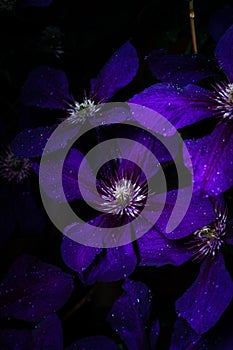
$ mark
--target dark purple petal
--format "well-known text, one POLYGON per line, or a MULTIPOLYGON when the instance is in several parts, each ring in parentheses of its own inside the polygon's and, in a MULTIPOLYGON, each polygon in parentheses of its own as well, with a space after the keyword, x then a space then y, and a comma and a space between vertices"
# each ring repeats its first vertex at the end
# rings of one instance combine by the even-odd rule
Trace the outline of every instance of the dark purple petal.
POLYGON ((46 144, 51 135, 56 128, 57 127, 55 124, 54 126, 46 127, 40 127, 33 129, 23 131, 18 134, 13 140, 11 144, 11 149, 13 153, 16 157, 20 157, 29 158, 40 157, 42 154, 46 144))
POLYGON ((69 88, 67 78, 63 71, 52 68, 45 66, 41 66, 31 71, 22 88, 21 93, 21 99, 22 103, 28 106, 34 106, 42 108, 48 108, 61 110, 65 110, 69 108, 67 101, 68 102, 73 101, 69 92, 69 88))
POLYGON ((96 79, 92 79, 91 84, 91 89, 90 94, 96 101, 100 102, 104 102, 110 99, 116 92, 130 83, 136 74, 138 69, 138 60, 137 53, 135 49, 129 41, 128 41, 115 52, 109 60, 104 66, 96 79))
POLYGON ((0 313, 1 317, 10 317, 31 322, 38 322, 44 317, 61 308, 66 302, 72 293, 73 283, 72 276, 63 272, 60 268, 43 262, 37 258, 29 255, 23 255, 16 259, 0 286, 0 313))
MULTIPOLYGON (((198 229, 213 222, 216 218, 211 201, 207 198, 203 198, 199 196, 193 194, 188 210, 184 214, 184 209, 182 201, 175 204, 176 199, 177 195, 177 191, 175 190, 173 191, 168 191, 167 195, 165 207, 160 217, 156 223, 155 228, 169 239, 179 239, 185 237, 189 235, 198 229), (167 223, 174 208, 176 209, 176 214, 180 216, 183 212, 183 219, 179 225, 171 232, 167 233, 166 229, 167 223)), ((185 189, 179 189, 180 193, 185 199, 186 193, 185 189)))
POLYGON ((65 236, 64 235, 63 241, 61 245, 61 251, 62 257, 66 265, 73 270, 77 272, 82 280, 84 279, 83 276, 85 272, 88 268, 93 262, 96 256, 98 256, 102 251, 102 249, 95 248, 83 245, 76 242, 72 240, 65 236))
POLYGON ((144 172, 148 179, 154 176, 161 168, 160 163, 170 161, 174 159, 163 144, 168 145, 173 148, 173 153, 174 157, 178 154, 178 143, 176 137, 169 137, 164 139, 164 144, 158 139, 151 135, 145 134, 142 129, 140 134, 135 140, 123 139, 118 139, 117 149, 119 149, 120 156, 124 159, 130 160, 139 166, 144 172))
MULTIPOLYGON (((133 272, 136 266, 137 260, 132 245, 130 244, 114 248, 101 249, 87 246, 78 243, 68 238, 64 238, 63 242, 61 246, 61 251, 64 262, 72 269, 78 272, 79 278, 86 284, 92 284, 96 282, 107 282, 119 280, 125 278, 133 272)), ((88 235, 88 224, 87 229, 83 229, 84 235, 88 235)), ((92 227, 96 230, 96 227, 92 227)), ((69 237, 69 232, 67 232, 67 233, 69 237)))
POLYGON ((151 327, 150 332, 149 339, 150 337, 150 343, 151 349, 156 349, 156 347, 158 340, 160 332, 160 328, 159 321, 154 321, 151 327))
POLYGON ((94 264, 93 267, 86 272, 86 280, 89 285, 95 282, 107 282, 116 281, 127 277, 133 272, 136 267, 137 261, 136 256, 134 252, 132 244, 128 244, 126 245, 114 248, 107 248, 102 254, 99 258, 98 263, 94 264))
POLYGON ((61 322, 55 314, 52 314, 45 318, 42 322, 38 324, 33 332, 32 331, 33 337, 33 350, 49 350, 54 349, 59 350, 63 350, 63 340, 62 327, 61 322))
MULTIPOLYGON (((212 113, 209 109, 211 102, 212 93, 209 91, 195 85, 190 84, 183 88, 167 83, 162 83, 153 85, 131 98, 128 102, 145 106, 159 113, 164 117, 176 128, 180 128, 197 122, 201 120, 212 116, 212 113)), ((157 118, 154 119, 154 123, 151 117, 148 126, 153 130, 157 130, 158 126, 157 123, 162 123, 161 128, 163 128, 164 120, 157 118)))
POLYGON ((22 7, 31 7, 29 6, 44 7, 49 6, 52 2, 54 0, 18 0, 17 6, 22 7))
POLYGON ((126 345, 128 350, 145 350, 150 349, 150 347, 146 333, 146 328, 150 315, 152 299, 151 291, 148 288, 144 283, 127 280, 122 287, 125 292, 114 304, 107 318, 108 321, 115 330, 120 336, 126 345))
MULTIPOLYGON (((194 191, 202 194, 217 195, 229 189, 233 184, 233 134, 230 125, 227 123, 220 123, 214 130, 212 134, 196 140, 184 140, 191 158, 194 176, 194 191)), ((190 167, 190 162, 185 159, 186 165, 190 167)))
POLYGON ((107 337, 103 336, 91 336, 93 337, 89 337, 85 338, 75 341, 72 345, 65 349, 68 350, 119 350, 119 348, 112 340, 107 337))
POLYGON ((191 258, 191 252, 186 248, 188 247, 179 242, 174 241, 168 239, 160 233, 155 230, 156 229, 152 229, 137 241, 139 254, 140 258, 140 266, 155 266, 159 267, 168 264, 175 265, 177 266, 182 264, 191 258))
POLYGON ((215 54, 220 66, 225 72, 227 77, 228 77, 229 81, 233 82, 233 24, 222 36, 219 41, 216 47, 215 54))
POLYGON ((228 4, 225 4, 216 10, 211 16, 208 24, 208 28, 209 32, 215 41, 218 41, 224 33, 230 26, 233 22, 233 6, 228 4))
POLYGON ((169 350, 195 350, 199 349, 199 350, 203 349, 206 349, 201 346, 203 344, 202 337, 196 333, 184 319, 180 318, 175 322, 174 326, 172 336, 171 344, 169 350))
MULTIPOLYGON (((71 149, 65 160, 63 165, 62 178, 63 191, 64 191, 67 201, 71 201, 82 198, 79 188, 78 183, 78 173, 80 164, 84 156, 76 149, 71 149)), ((50 197, 57 201, 63 200, 63 193, 59 192, 60 177, 59 172, 60 166, 63 161, 60 157, 61 156, 56 154, 51 157, 49 161, 43 163, 43 177, 41 177, 40 184, 44 192, 50 197)))
POLYGON ((208 58, 204 56, 199 54, 193 55, 189 55, 167 54, 162 50, 154 50, 148 57, 148 64, 150 69, 157 79, 163 82, 169 82, 177 84, 181 86, 186 85, 190 83, 194 83, 202 79, 216 75, 218 73, 217 68, 215 63, 208 58))
POLYGON ((2 350, 32 350, 32 336, 30 331, 26 329, 20 329, 22 330, 14 329, 5 329, 0 331, 1 349, 2 350))
POLYGON ((203 334, 215 325, 229 304, 232 299, 233 293, 233 283, 229 273, 226 269, 224 263, 224 258, 220 252, 215 259, 211 258, 206 259, 203 263, 198 277, 191 287, 184 293, 182 297, 177 300, 176 304, 176 308, 179 312, 179 316, 184 318, 198 334, 203 334))
MULTIPOLYGON (((80 164, 83 158, 83 156, 79 151, 75 149, 71 149, 64 163, 63 170, 63 189, 65 194, 68 201, 71 201, 77 199, 81 199, 82 197, 79 190, 78 181, 78 173, 80 164)), ((54 195, 55 193, 57 191, 54 191, 54 195)))

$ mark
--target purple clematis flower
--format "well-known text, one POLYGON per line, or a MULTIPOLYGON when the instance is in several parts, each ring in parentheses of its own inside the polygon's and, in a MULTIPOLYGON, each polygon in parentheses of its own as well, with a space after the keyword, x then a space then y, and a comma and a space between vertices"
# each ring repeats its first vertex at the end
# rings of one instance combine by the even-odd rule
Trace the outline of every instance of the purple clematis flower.
MULTIPOLYGON (((137 164, 137 160, 142 159, 148 175, 151 179, 157 173, 158 169, 156 161, 151 159, 147 148, 143 149, 136 143, 131 147, 124 147, 123 140, 115 149, 124 148, 124 160, 120 153, 118 159, 105 163, 100 169, 96 181, 86 172, 81 184, 84 188, 88 199, 92 203, 98 203, 99 212, 97 216, 93 214, 93 218, 84 224, 72 221, 64 230, 65 236, 61 248, 63 260, 71 269, 77 272, 83 283, 90 284, 100 281, 108 282, 125 278, 133 272, 137 264, 137 257, 132 242, 144 234, 155 236, 155 242, 159 242, 159 238, 166 245, 170 241, 153 227, 163 207, 164 199, 168 196, 171 202, 171 209, 176 199, 177 191, 159 194, 149 193, 146 176, 137 164), (133 153, 136 164, 129 161, 133 153), (97 192, 92 190, 96 182, 97 192)), ((177 256, 177 265, 181 264, 185 260, 189 258, 185 249, 181 259, 177 256)), ((163 261, 164 264, 169 263, 170 257, 168 251, 172 253, 172 249, 168 249, 163 261)), ((157 257, 162 245, 155 244, 154 253, 157 249, 157 257)), ((156 181, 158 187, 154 190, 159 192, 159 185, 156 181)), ((153 144, 150 139, 149 149, 153 144)), ((196 203, 197 209, 201 208, 196 203)), ((98 153, 101 160, 101 153, 98 153)), ((174 261, 174 256, 170 261, 174 261)), ((176 246, 175 242, 172 247, 176 246)))
MULTIPOLYGON (((217 195, 225 191, 231 187, 233 183, 233 163, 232 159, 233 147, 233 137, 230 131, 233 115, 233 62, 233 53, 232 49, 233 41, 233 26, 231 26, 220 39, 215 50, 215 55, 220 67, 226 73, 227 81, 216 84, 213 91, 205 89, 193 84, 190 84, 182 87, 169 82, 156 84, 146 89, 129 100, 129 102, 141 104, 157 111, 167 118, 176 128, 182 128, 188 125, 193 124, 204 119, 212 117, 219 121, 213 132, 209 135, 196 140, 186 140, 185 142, 191 157, 194 174, 194 191, 198 192, 204 195, 217 195)), ((192 82, 191 76, 195 75, 196 70, 185 65, 186 74, 183 79, 182 84, 192 82)), ((176 71, 174 61, 173 76, 172 80, 179 80, 180 73, 176 71)), ((163 77, 164 82, 169 80, 169 70, 168 74, 163 77)), ((158 62, 158 70, 162 63, 158 62)), ((153 67, 157 69, 156 61, 153 67)), ((180 58, 180 63, 182 63, 183 58, 180 58)))
POLYGON ((72 292, 73 286, 73 280, 71 275, 65 273, 59 268, 50 264, 44 263, 34 256, 26 255, 22 255, 14 261, 7 275, 2 282, 0 286, 0 317, 7 318, 12 318, 32 322, 39 322, 45 317, 61 308, 69 298, 72 292))
POLYGON ((159 334, 160 329, 158 321, 154 320, 151 320, 151 314, 153 299, 152 293, 144 283, 140 282, 135 282, 131 280, 126 280, 122 286, 124 292, 115 302, 108 316, 107 320, 119 335, 127 347, 128 350, 150 350, 155 349, 159 334))
MULTIPOLYGON (((83 122, 87 120, 92 124, 92 120, 99 109, 98 103, 103 103, 108 101, 122 88, 129 84, 136 75, 138 68, 138 59, 136 51, 129 41, 119 48, 111 57, 100 71, 96 79, 92 79, 90 83, 90 91, 88 97, 85 97, 84 102, 77 102, 70 93, 68 81, 66 75, 63 71, 45 66, 38 67, 30 73, 22 89, 21 98, 22 104, 27 107, 34 106, 43 109, 48 109, 62 112, 68 124, 75 126, 76 135, 82 126, 83 122)), ((18 156, 31 157, 41 155, 44 147, 49 137, 57 125, 49 127, 40 127, 31 130, 23 131, 12 141, 12 149, 14 154, 18 156)), ((57 148, 64 147, 59 139, 57 148)))
POLYGON ((168 264, 179 265, 191 259, 195 261, 202 262, 199 275, 191 287, 176 301, 176 307, 179 317, 183 317, 198 334, 202 334, 215 325, 231 301, 233 296, 233 283, 230 275, 225 267, 222 249, 225 244, 232 244, 232 223, 227 218, 227 212, 225 208, 223 199, 219 197, 210 201, 208 198, 202 198, 194 195, 189 208, 181 224, 172 233, 166 233, 166 238, 165 240, 164 229, 167 219, 170 215, 173 199, 172 195, 168 200, 161 216, 155 225, 156 230, 147 233, 137 241, 140 260, 139 264, 143 266, 160 266, 168 264), (159 231, 164 234, 158 235, 159 231))
POLYGON ((191 286, 176 302, 176 308, 180 317, 184 318, 191 326, 197 334, 203 334, 215 325, 231 301, 233 296, 233 282, 231 277, 225 266, 222 250, 224 244, 232 244, 232 222, 227 219, 227 212, 222 202, 215 198, 213 203, 215 218, 211 223, 201 227, 191 234, 186 242, 188 249, 193 253, 193 259, 202 262, 199 275, 196 280, 191 286))

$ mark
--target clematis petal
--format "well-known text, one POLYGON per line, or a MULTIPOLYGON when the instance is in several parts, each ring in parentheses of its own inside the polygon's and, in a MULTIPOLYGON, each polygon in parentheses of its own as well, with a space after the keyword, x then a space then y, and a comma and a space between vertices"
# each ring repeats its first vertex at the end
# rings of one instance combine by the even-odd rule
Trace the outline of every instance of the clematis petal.
MULTIPOLYGON (((41 167, 40 185, 44 192, 51 198, 57 201, 66 201, 70 202, 74 200, 82 198, 79 188, 78 177, 78 173, 80 164, 84 156, 76 149, 71 149, 66 158, 63 165, 62 174, 62 186, 60 186, 60 168, 62 165, 63 160, 60 159, 60 155, 55 154, 46 162, 45 160, 43 163, 43 168, 41 167), (64 190, 65 198, 63 192, 64 190)), ((34 162, 34 169, 36 169, 35 164, 34 162)))
POLYGON ((65 349, 68 350, 115 350, 119 350, 119 348, 116 343, 107 337, 103 336, 91 336, 93 337, 88 337, 75 341, 72 345, 65 349))
POLYGON ((218 71, 215 63, 208 58, 200 54, 190 55, 166 54, 164 50, 154 50, 148 57, 148 64, 150 69, 157 79, 163 82, 169 82, 177 84, 181 86, 196 82, 202 79, 216 75, 218 71))
POLYGON ((52 2, 54 0, 19 0, 17 4, 17 6, 22 7, 31 7, 29 6, 44 7, 49 6, 52 2))
POLYGON ((229 273, 226 269, 224 263, 224 258, 220 252, 214 260, 211 258, 206 259, 203 263, 198 277, 191 287, 176 301, 176 308, 179 313, 179 316, 184 318, 198 334, 202 334, 206 332, 215 325, 231 301, 233 296, 233 283, 229 273))
POLYGON ((97 79, 92 79, 91 84, 91 88, 90 95, 94 98, 99 102, 104 102, 108 100, 120 89, 124 87, 130 83, 136 74, 138 69, 138 59, 136 50, 128 40, 127 42, 118 49, 107 62, 99 73, 97 79))
POLYGON ((231 25, 233 22, 233 6, 229 4, 225 4, 219 8, 211 15, 208 25, 208 30, 211 35, 215 41, 218 41, 224 33, 231 25))
POLYGON ((126 245, 114 248, 107 248, 99 258, 98 263, 92 265, 94 266, 86 272, 86 281, 89 285, 95 282, 110 282, 119 280, 123 279, 132 274, 136 267, 137 261, 136 256, 134 252, 132 244, 128 244, 126 245))
POLYGON ((1 349, 6 350, 32 350, 32 335, 30 331, 26 329, 2 329, 0 332, 1 345, 1 349))
MULTIPOLYGON (((131 244, 119 247, 103 249, 86 246, 69 239, 65 238, 61 246, 62 256, 64 261, 69 267, 78 272, 79 278, 86 284, 92 284, 96 282, 107 282, 116 281, 124 278, 131 274, 134 270, 137 262, 135 253, 131 244)), ((84 230, 85 234, 88 235, 88 231, 84 230)))
POLYGON ((215 50, 215 55, 218 61, 220 66, 224 71, 230 82, 233 82, 233 24, 221 37, 219 40, 215 50))
POLYGON ((11 149, 14 155, 17 157, 31 158, 40 157, 42 154, 46 144, 53 132, 56 128, 56 125, 48 127, 40 127, 33 129, 25 130, 19 133, 13 140, 11 144, 11 149))
POLYGON ((72 98, 69 92, 69 88, 67 78, 64 72, 47 66, 40 66, 29 73, 29 75, 26 80, 22 88, 21 93, 21 100, 24 105, 30 106, 34 106, 42 108, 47 108, 61 110, 65 110, 69 108, 68 102, 72 103, 72 98))
POLYGON ((150 290, 144 283, 140 282, 135 282, 130 280, 126 280, 122 287, 124 291, 123 295, 118 298, 115 302, 107 318, 112 327, 120 336, 126 345, 128 350, 140 350, 142 349, 149 350, 150 348, 148 340, 146 333, 146 327, 147 327, 150 315, 152 300, 152 295, 150 290))
MULTIPOLYGON (((176 128, 181 128, 212 116, 212 113, 209 108, 211 101, 212 93, 209 91, 195 85, 190 84, 183 88, 173 84, 167 83, 159 83, 153 85, 131 98, 128 102, 145 106, 159 113, 164 117, 176 128)), ((148 127, 153 130, 158 130, 158 123, 161 130, 165 127, 163 119, 155 118, 154 119, 150 118, 148 127)), ((174 133, 175 129, 170 131, 170 135, 174 133)), ((138 119, 137 115, 134 119, 138 119)), ((170 136, 168 132, 166 136, 170 136)))
POLYGON ((186 198, 186 189, 180 189, 181 201, 175 204, 177 196, 177 190, 167 192, 167 196, 166 201, 165 208, 162 213, 155 225, 156 230, 160 232, 164 235, 169 239, 178 239, 183 238, 189 235, 198 229, 213 222, 216 218, 211 201, 207 198, 202 198, 194 194, 192 196, 190 204, 188 210, 184 214, 184 208, 182 198, 186 198), (168 233, 166 231, 166 226, 172 212, 175 211, 176 215, 183 218, 181 222, 172 232, 168 233))
POLYGON ((157 267, 169 264, 177 266, 182 264, 187 261, 192 257, 192 254, 182 242, 167 239, 166 237, 152 228, 150 231, 143 236, 137 241, 140 260, 140 265, 143 266, 157 266, 157 267))
POLYGON ((204 339, 202 339, 202 336, 197 334, 184 319, 180 318, 178 318, 174 325, 172 336, 171 344, 169 350, 189 350, 202 349, 206 349, 201 346, 204 345, 204 339))
MULTIPOLYGON (((233 135, 228 123, 220 123, 214 130, 212 134, 196 140, 185 140, 186 145, 192 162, 194 177, 194 192, 198 192, 202 194, 211 195, 217 195, 229 189, 233 184, 233 135)), ((184 157, 185 164, 190 166, 190 162, 184 157)))
POLYGON ((47 317, 40 323, 36 326, 35 331, 34 329, 32 333, 33 335, 33 350, 49 350, 54 349, 59 350, 63 350, 63 337, 61 321, 59 319, 56 315, 57 314, 52 314, 47 317))
POLYGON ((0 317, 10 317, 31 322, 39 322, 42 318, 59 309, 66 303, 72 292, 73 284, 72 276, 63 272, 60 268, 43 262, 33 256, 27 255, 23 255, 15 260, 8 273, 8 274, 0 285, 0 293, 1 297, 0 302, 0 317))
POLYGON ((150 343, 151 349, 156 349, 157 343, 159 338, 160 330, 160 325, 158 320, 154 321, 151 327, 150 332, 149 339, 150 337, 150 343))
POLYGON ((78 272, 80 278, 83 280, 84 278, 83 276, 85 271, 93 262, 96 256, 98 256, 102 251, 102 249, 95 248, 83 245, 78 243, 73 240, 68 238, 69 237, 64 236, 63 241, 61 245, 61 251, 62 257, 66 265, 73 270, 77 272, 78 272))

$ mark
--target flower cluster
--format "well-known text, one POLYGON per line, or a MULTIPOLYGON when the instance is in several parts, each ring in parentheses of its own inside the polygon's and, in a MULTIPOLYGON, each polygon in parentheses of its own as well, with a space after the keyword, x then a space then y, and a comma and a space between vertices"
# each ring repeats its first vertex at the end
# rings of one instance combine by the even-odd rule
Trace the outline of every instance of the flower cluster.
MULTIPOLYGON (((3 247, 8 253, 8 260, 1 256, 0 311, 1 326, 0 335, 1 349, 44 350, 92 350, 217 349, 231 349, 233 340, 231 328, 233 287, 232 251, 233 238, 232 201, 233 169, 233 24, 221 33, 212 56, 166 53, 164 49, 153 50, 142 60, 132 40, 125 41, 110 57, 87 87, 79 87, 84 91, 81 97, 74 87, 69 70, 42 62, 29 70, 21 89, 19 111, 19 130, 0 154, 0 191, 4 204, 1 211, 0 238, 3 247), (138 88, 142 65, 150 75, 154 84, 138 88), (92 306, 98 314, 99 303, 104 311, 100 318, 92 314, 92 306), (68 220, 67 207, 75 216, 68 220), (172 217, 176 224, 169 230, 172 217), (94 326, 87 327, 92 317, 94 326), (43 201, 51 208, 50 215, 43 201), (93 147, 98 151, 90 156, 93 147), (74 220, 80 216, 82 221, 74 220)), ((65 37, 51 24, 40 43, 48 51, 48 45, 58 59, 65 56, 65 37), (47 42, 48 32, 53 40, 52 48, 47 42)), ((1 1, 0 10, 16 8, 49 6, 53 1, 1 1)), ((0 123, 0 135, 4 134, 3 127, 0 123)))

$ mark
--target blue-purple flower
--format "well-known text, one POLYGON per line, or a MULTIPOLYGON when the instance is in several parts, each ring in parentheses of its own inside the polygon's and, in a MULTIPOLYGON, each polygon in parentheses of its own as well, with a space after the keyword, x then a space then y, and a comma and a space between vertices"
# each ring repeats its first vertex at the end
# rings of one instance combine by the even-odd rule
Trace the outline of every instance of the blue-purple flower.
MULTIPOLYGON (((194 191, 205 195, 217 195, 225 191, 231 187, 233 183, 233 163, 232 159, 233 149, 233 135, 231 131, 231 127, 233 111, 233 86, 232 82, 233 76, 233 54, 232 50, 233 34, 233 26, 231 26, 220 39, 215 50, 215 55, 221 69, 223 69, 227 77, 227 81, 216 83, 213 91, 208 90, 193 84, 188 84, 192 81, 192 77, 198 69, 198 64, 196 69, 185 66, 186 76, 183 76, 182 85, 187 84, 186 86, 182 86, 176 85, 180 78, 180 73, 173 67, 173 82, 175 79, 176 83, 161 83, 153 85, 129 100, 129 102, 141 104, 160 112, 164 116, 177 128, 183 128, 183 127, 211 117, 215 118, 219 122, 211 134, 195 140, 186 140, 185 142, 191 157, 194 175, 194 191)), ((169 71, 162 79, 166 81, 169 81, 169 71)), ((176 65, 183 62, 183 58, 178 59, 176 56, 176 65)), ((159 69, 162 63, 158 62, 159 69)), ((158 66, 156 61, 154 68, 158 66)))
POLYGON ((215 215, 215 220, 206 225, 201 226, 189 236, 186 243, 187 247, 192 253, 194 260, 201 261, 200 272, 195 282, 190 287, 176 302, 176 308, 180 317, 184 318, 198 334, 203 334, 215 325, 231 301, 233 296, 233 282, 231 277, 225 266, 222 247, 226 244, 232 244, 232 224, 227 217, 227 212, 223 202, 216 198, 213 202, 213 208, 215 215))
MULTIPOLYGON (((89 94, 80 102, 76 101, 70 93, 68 81, 65 72, 46 66, 41 66, 33 70, 29 75, 22 89, 21 96, 21 101, 23 105, 28 107, 33 106, 43 110, 47 109, 57 111, 55 123, 58 125, 59 119, 65 119, 67 123, 74 126, 77 135, 79 129, 85 121, 92 123, 96 111, 99 111, 98 103, 107 102, 122 88, 129 84, 136 75, 138 68, 138 59, 136 50, 129 41, 119 48, 112 56, 103 67, 96 78, 91 80, 89 94)), ((22 131, 13 141, 11 147, 15 155, 28 158, 40 156, 47 141, 57 125, 42 127, 40 126, 45 124, 50 125, 55 121, 41 120, 39 128, 22 131)), ((62 147, 62 140, 57 140, 57 148, 62 147)))
POLYGON ((186 292, 176 301, 176 309, 180 317, 184 318, 198 334, 202 334, 215 325, 231 301, 233 296, 233 284, 232 279, 225 266, 223 254, 223 249, 226 244, 232 244, 232 222, 228 219, 226 210, 223 199, 219 197, 211 200, 207 198, 202 198, 194 195, 192 199, 191 204, 181 224, 172 233, 166 233, 166 241, 164 228, 172 210, 172 203, 175 199, 171 197, 166 204, 165 210, 155 225, 156 230, 149 232, 138 240, 138 250, 140 258, 139 264, 143 266, 160 266, 168 264, 179 265, 189 260, 201 262, 199 275, 196 280, 186 292), (164 233, 160 236, 158 232, 164 233))

